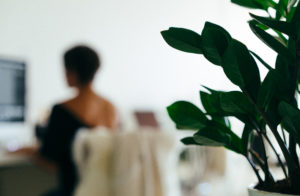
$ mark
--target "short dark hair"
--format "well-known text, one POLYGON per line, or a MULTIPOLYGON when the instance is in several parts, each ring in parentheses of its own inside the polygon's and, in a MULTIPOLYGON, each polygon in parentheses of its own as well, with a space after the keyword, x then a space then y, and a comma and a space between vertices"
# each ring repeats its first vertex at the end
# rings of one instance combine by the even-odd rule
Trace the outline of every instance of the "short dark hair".
POLYGON ((82 45, 78 45, 78 46, 73 47, 65 52, 64 57, 64 64, 67 71, 73 71, 77 74, 79 82, 82 84, 87 84, 92 81, 96 72, 100 66, 100 59, 97 54, 94 50, 86 46, 82 45))

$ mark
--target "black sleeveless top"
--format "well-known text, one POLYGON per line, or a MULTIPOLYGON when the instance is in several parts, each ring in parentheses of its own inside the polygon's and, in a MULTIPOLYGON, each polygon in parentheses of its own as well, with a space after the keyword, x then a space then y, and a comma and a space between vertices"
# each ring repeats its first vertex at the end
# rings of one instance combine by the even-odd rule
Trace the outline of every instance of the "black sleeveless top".
POLYGON ((85 127, 90 127, 85 124, 70 111, 62 105, 55 105, 52 110, 49 120, 42 138, 41 143, 40 154, 46 158, 56 163, 58 167, 58 179, 59 185, 58 190, 61 196, 72 196, 75 186, 77 185, 78 177, 75 165, 73 161, 72 150, 73 141, 76 134, 79 129, 85 127))

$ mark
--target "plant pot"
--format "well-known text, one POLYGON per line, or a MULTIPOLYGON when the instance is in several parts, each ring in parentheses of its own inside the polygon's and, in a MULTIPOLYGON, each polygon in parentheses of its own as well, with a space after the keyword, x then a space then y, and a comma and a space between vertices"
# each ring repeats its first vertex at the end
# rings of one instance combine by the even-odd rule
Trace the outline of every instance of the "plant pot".
POLYGON ((284 194, 276 193, 268 192, 255 189, 254 190, 254 185, 252 185, 248 187, 248 195, 251 196, 300 196, 298 195, 284 194))

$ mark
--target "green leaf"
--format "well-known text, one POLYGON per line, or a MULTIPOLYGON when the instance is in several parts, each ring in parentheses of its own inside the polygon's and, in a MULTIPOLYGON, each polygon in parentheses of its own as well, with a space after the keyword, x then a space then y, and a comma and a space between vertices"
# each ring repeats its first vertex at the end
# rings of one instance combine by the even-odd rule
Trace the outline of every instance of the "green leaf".
POLYGON ((215 146, 223 144, 223 146, 237 153, 241 154, 243 153, 242 148, 242 144, 241 140, 232 130, 222 123, 220 123, 217 121, 211 120, 206 127, 200 130, 194 135, 194 140, 197 142, 201 143, 199 139, 197 140, 195 137, 195 135, 199 135, 201 132, 201 136, 206 138, 205 139, 213 140, 213 144, 209 144, 211 145, 215 145, 215 146), (228 138, 226 137, 230 138, 230 141, 225 139, 228 138))
POLYGON ((289 0, 279 0, 279 1, 276 7, 275 6, 276 12, 276 19, 279 20, 281 20, 279 19, 283 16, 286 17, 287 15, 288 8, 288 4, 289 0))
POLYGON ((259 4, 267 10, 269 7, 276 8, 276 4, 277 6, 276 2, 275 2, 272 0, 252 0, 255 2, 259 4))
POLYGON ((261 9, 266 10, 270 7, 274 7, 273 8, 277 5, 276 4, 274 1, 270 0, 231 0, 231 2, 239 5, 245 7, 255 9, 261 9))
POLYGON ((278 115, 278 110, 279 100, 277 99, 272 99, 266 110, 266 115, 268 120, 269 118, 269 123, 273 125, 273 127, 277 127, 281 120, 281 118, 279 114, 278 115))
POLYGON ((282 80, 282 78, 280 74, 277 70, 273 70, 269 71, 263 82, 261 87, 259 91, 258 99, 257 103, 260 108, 264 108, 265 112, 267 110, 270 103, 273 98, 276 94, 278 87, 279 84, 282 80))
POLYGON ((201 46, 204 56, 212 63, 217 65, 221 65, 222 59, 222 57, 231 39, 232 39, 229 33, 223 28, 222 27, 212 23, 208 22, 206 22, 201 35, 202 37, 202 42, 201 46))
POLYGON ((267 117, 272 125, 275 127, 281 122, 281 118, 278 112, 278 106, 281 100, 286 100, 289 102, 294 96, 295 91, 291 90, 291 86, 289 80, 290 80, 289 65, 285 58, 278 55, 276 62, 275 71, 269 72, 265 78, 263 82, 262 86, 259 92, 259 100, 258 100, 260 107, 264 107, 267 117))
POLYGON ((201 91, 200 94, 201 101, 203 106, 209 115, 211 116, 212 120, 217 121, 227 126, 228 127, 230 127, 230 123, 226 121, 226 117, 233 116, 245 123, 250 123, 251 121, 245 112, 243 113, 232 113, 232 111, 224 111, 221 106, 221 101, 220 99, 223 94, 231 93, 229 92, 217 91, 204 87, 209 90, 211 94, 206 93, 201 91))
POLYGON ((237 91, 233 91, 229 92, 221 94, 220 101, 221 99, 221 108, 225 111, 229 113, 236 114, 243 114, 250 115, 248 114, 255 115, 255 109, 251 102, 249 101, 248 97, 241 92, 237 91))
POLYGON ((195 142, 196 142, 202 145, 209 146, 221 146, 230 145, 231 139, 230 135, 220 131, 217 129, 213 127, 204 127, 195 133, 193 139, 194 137, 195 142))
POLYGON ((260 5, 256 4, 251 0, 231 0, 231 2, 244 7, 256 9, 263 9, 260 5))
POLYGON ((222 110, 220 104, 220 96, 221 92, 213 92, 210 94, 206 92, 200 91, 200 94, 201 102, 203 106, 206 111, 206 113, 210 115, 212 119, 213 120, 230 127, 230 123, 226 117, 228 116, 232 116, 232 114, 227 113, 222 110))
POLYGON ((275 68, 280 75, 280 76, 277 88, 277 94, 276 96, 279 101, 284 100, 285 100, 290 103, 294 99, 296 90, 295 87, 297 87, 289 84, 296 83, 296 80, 292 81, 293 77, 292 76, 294 73, 294 69, 291 69, 291 66, 287 60, 279 55, 278 54, 276 61, 275 68))
POLYGON ((245 124, 244 127, 242 135, 242 145, 243 153, 246 157, 247 155, 248 149, 250 137, 253 130, 250 125, 245 124))
POLYGON ((200 85, 211 93, 221 93, 224 91, 219 91, 215 90, 203 85, 200 85))
POLYGON ((269 28, 269 27, 261 23, 254 19, 250 20, 247 22, 250 23, 254 24, 263 30, 268 30, 269 28))
POLYGON ((226 75, 231 81, 233 83, 240 87, 242 90, 246 90, 254 100, 256 100, 258 91, 260 87, 260 76, 258 68, 256 63, 252 56, 250 55, 249 51, 245 45, 240 42, 236 40, 232 39, 224 55, 223 54, 222 65, 223 69, 226 75))
POLYGON ((300 120, 299 122, 300 116, 300 112, 298 108, 295 108, 289 104, 285 102, 281 102, 278 108, 280 116, 281 114, 282 119, 282 123, 284 127, 295 139, 298 144, 300 144, 300 120))
POLYGON ((300 22, 300 5, 299 2, 294 13, 291 23, 295 23, 294 24, 298 22, 300 22))
POLYGON ((201 45, 201 41, 202 39, 200 35, 193 31, 187 29, 174 27, 172 27, 167 30, 161 32, 162 35, 165 41, 172 47, 181 51, 187 52, 191 53, 202 54, 201 45))
POLYGON ((198 143, 193 139, 195 138, 192 137, 186 137, 182 139, 181 138, 181 142, 186 145, 202 145, 198 143))
POLYGON ((244 7, 255 9, 264 9, 265 11, 265 8, 259 4, 252 0, 231 0, 231 2, 244 7))
POLYGON ((200 94, 201 102, 203 106, 207 113, 211 115, 214 114, 220 114, 221 111, 222 113, 220 106, 220 100, 219 93, 214 93, 210 94, 202 91, 200 91, 200 94))
POLYGON ((260 57, 254 52, 253 51, 249 51, 252 55, 264 65, 268 70, 272 70, 273 68, 268 64, 260 57))
POLYGON ((286 34, 287 35, 294 35, 294 31, 293 33, 292 28, 291 24, 283 21, 278 21, 271 18, 262 17, 258 16, 255 15, 250 13, 250 16, 259 22, 273 29, 281 32, 286 34))
POLYGON ((178 101, 167 107, 167 110, 170 117, 175 123, 178 127, 182 129, 186 129, 197 130, 204 127, 206 124, 208 120, 203 112, 196 106, 191 103, 184 101, 178 101))
POLYGON ((300 35, 300 4, 299 2, 295 10, 292 18, 291 21, 293 28, 293 29, 296 33, 299 39, 300 35))
POLYGON ((287 22, 290 22, 292 19, 296 10, 296 7, 291 7, 290 11, 289 11, 287 16, 286 19, 287 22))
POLYGON ((251 23, 249 23, 251 29, 256 35, 259 38, 267 45, 272 49, 289 60, 291 60, 295 59, 295 58, 285 46, 271 35, 261 29, 255 25, 251 23))
MULTIPOLYGON (((282 84, 285 80, 285 83, 290 83, 291 76, 290 72, 290 68, 288 67, 290 67, 288 61, 283 57, 279 55, 278 55, 276 59, 275 68, 278 72, 279 73, 284 77, 284 81, 283 79, 282 84)), ((289 85, 287 84, 284 86, 286 87, 289 85)), ((293 92, 290 92, 294 94, 294 90, 293 92)))

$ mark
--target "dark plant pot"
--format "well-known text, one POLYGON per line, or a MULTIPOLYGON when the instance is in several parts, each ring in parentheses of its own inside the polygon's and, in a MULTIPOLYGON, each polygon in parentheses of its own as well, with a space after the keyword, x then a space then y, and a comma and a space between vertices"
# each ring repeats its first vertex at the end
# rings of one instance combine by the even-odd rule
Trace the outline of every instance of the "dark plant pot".
POLYGON ((300 196, 298 195, 284 194, 276 193, 268 192, 255 189, 254 190, 254 185, 250 185, 248 188, 248 195, 251 196, 300 196))

